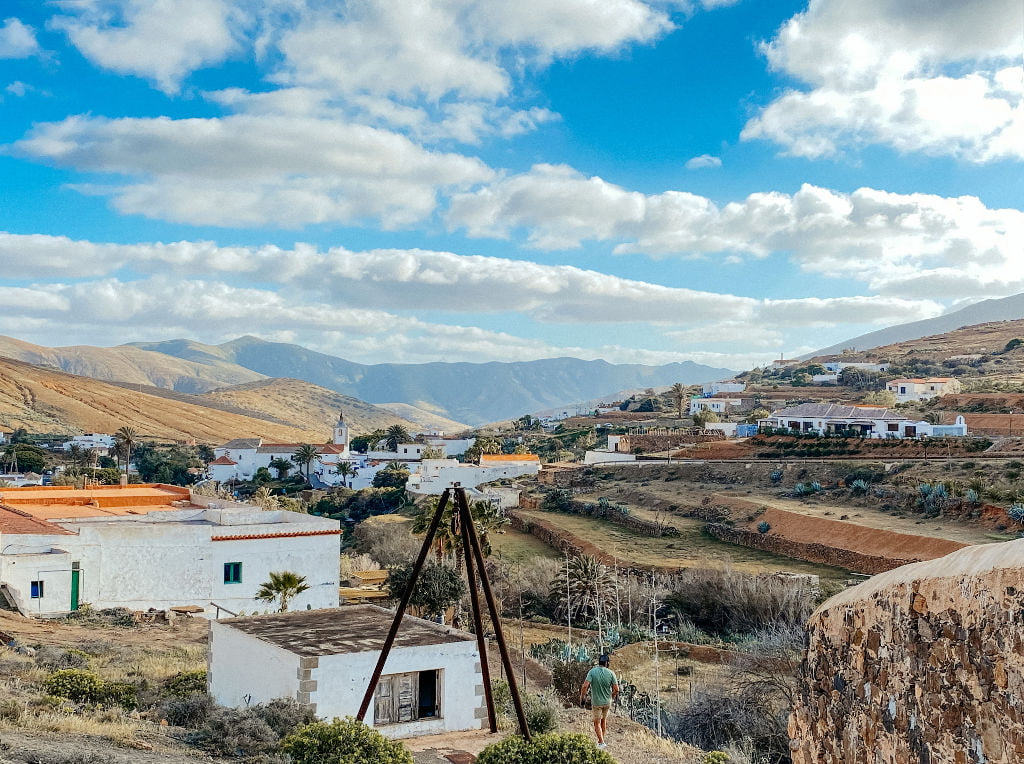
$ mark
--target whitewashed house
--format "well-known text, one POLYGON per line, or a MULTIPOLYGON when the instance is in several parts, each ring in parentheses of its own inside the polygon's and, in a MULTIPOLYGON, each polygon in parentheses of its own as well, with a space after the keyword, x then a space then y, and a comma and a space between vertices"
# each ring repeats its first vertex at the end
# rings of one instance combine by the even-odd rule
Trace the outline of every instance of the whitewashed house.
POLYGON ((254 598, 271 571, 291 571, 306 577, 309 589, 292 600, 293 608, 337 606, 339 578, 338 563, 340 523, 330 519, 283 511, 263 511, 256 507, 191 494, 187 488, 156 485, 101 486, 84 490, 57 487, 0 489, 0 595, 25 615, 54 616, 74 611, 85 601, 97 608, 123 607, 136 610, 194 605, 213 612, 212 602, 233 612, 261 610, 273 607, 254 598))
MULTIPOLYGON (((215 458, 209 465, 208 473, 210 478, 219 482, 227 482, 233 480, 251 480, 259 468, 270 468, 270 463, 277 459, 292 460, 295 453, 304 443, 278 443, 266 442, 261 438, 241 438, 232 440, 214 449, 215 458)), ((336 471, 341 462, 347 462, 355 468, 364 465, 365 459, 360 455, 353 454, 350 450, 349 430, 342 413, 333 427, 332 442, 324 444, 314 444, 319 458, 310 465, 310 472, 317 477, 317 482, 329 486, 340 485, 343 481, 336 471)), ((294 470, 305 469, 305 465, 295 465, 294 470)))
POLYGON ((886 383, 886 390, 893 393, 896 397, 897 402, 921 401, 949 394, 956 394, 962 392, 962 386, 958 379, 947 377, 932 377, 930 378, 904 378, 892 380, 886 383))
POLYGON ((968 434, 967 427, 962 416, 958 416, 953 425, 939 425, 915 419, 886 408, 869 406, 809 403, 774 411, 771 416, 758 421, 759 426, 822 435, 832 433, 854 432, 872 438, 962 437, 968 434))
POLYGON ((744 382, 743 382, 734 379, 704 383, 702 387, 703 396, 708 397, 725 393, 736 393, 743 392, 746 386, 744 382))
POLYGON ((827 371, 837 374, 846 368, 850 368, 859 369, 863 371, 877 372, 879 373, 887 371, 889 367, 888 363, 847 362, 839 361, 832 361, 821 364, 827 371))
MULTIPOLYGON (((208 691, 216 702, 229 707, 241 707, 288 697, 310 707, 323 719, 356 715, 394 616, 393 612, 369 604, 339 608, 211 621, 208 673, 208 691)), ((406 615, 387 660, 372 703, 363 721, 392 738, 476 729, 487 725, 479 654, 473 635, 406 615)))
POLYGON ((690 401, 689 411, 691 416, 703 412, 709 411, 719 414, 727 414, 729 409, 742 407, 743 402, 741 398, 712 398, 692 397, 690 401))
POLYGON ((109 434, 99 433, 87 433, 74 436, 63 444, 62 449, 69 452, 73 446, 78 446, 86 450, 100 450, 105 452, 114 447, 115 443, 115 437, 109 434))
POLYGON ((461 463, 453 459, 428 459, 422 461, 419 471, 411 475, 407 487, 410 492, 428 495, 440 494, 446 488, 457 482, 470 489, 483 484, 499 480, 537 474, 540 470, 540 460, 536 454, 486 454, 481 456, 479 465, 461 463))

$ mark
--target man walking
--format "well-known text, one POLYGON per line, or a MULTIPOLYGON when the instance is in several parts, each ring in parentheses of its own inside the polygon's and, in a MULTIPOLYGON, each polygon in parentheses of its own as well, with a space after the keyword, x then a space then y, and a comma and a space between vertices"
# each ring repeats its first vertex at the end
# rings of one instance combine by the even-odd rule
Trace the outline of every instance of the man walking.
POLYGON ((608 668, 609 656, 603 653, 599 658, 599 665, 590 669, 580 690, 580 703, 584 703, 584 697, 589 689, 591 698, 594 730, 598 741, 598 748, 602 749, 606 747, 605 738, 607 731, 607 720, 611 703, 618 697, 619 687, 615 673, 608 668))

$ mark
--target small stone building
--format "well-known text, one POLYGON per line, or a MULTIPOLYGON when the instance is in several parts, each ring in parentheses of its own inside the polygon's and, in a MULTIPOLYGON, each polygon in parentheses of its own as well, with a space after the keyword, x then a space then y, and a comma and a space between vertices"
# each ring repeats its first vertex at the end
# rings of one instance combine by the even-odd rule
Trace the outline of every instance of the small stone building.
MULTIPOLYGON (((211 622, 208 682, 210 695, 220 704, 235 707, 268 702, 277 698, 293 698, 312 707, 319 717, 326 719, 356 715, 393 618, 393 612, 373 605, 358 605, 339 608, 227 619, 211 622)), ((471 634, 406 615, 395 641, 376 691, 375 700, 363 720, 391 738, 398 738, 481 728, 486 722, 481 667, 475 639, 471 634)))

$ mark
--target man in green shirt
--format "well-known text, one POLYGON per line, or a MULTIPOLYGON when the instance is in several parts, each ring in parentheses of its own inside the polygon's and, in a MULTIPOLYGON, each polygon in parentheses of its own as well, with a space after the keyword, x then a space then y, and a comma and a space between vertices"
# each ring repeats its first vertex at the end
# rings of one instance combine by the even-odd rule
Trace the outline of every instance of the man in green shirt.
POLYGON ((606 745, 604 741, 607 733, 607 719, 611 703, 617 698, 619 691, 619 685, 615 674, 608 668, 609 656, 602 654, 599 658, 599 665, 590 669, 581 688, 580 701, 582 705, 586 692, 590 691, 593 714, 593 723, 598 742, 598 748, 604 749, 606 745))

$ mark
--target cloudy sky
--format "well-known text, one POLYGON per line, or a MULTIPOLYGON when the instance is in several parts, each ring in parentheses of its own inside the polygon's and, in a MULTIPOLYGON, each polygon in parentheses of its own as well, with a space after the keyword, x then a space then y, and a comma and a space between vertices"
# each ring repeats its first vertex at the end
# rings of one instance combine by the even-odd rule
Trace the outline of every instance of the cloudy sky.
POLYGON ((1024 11, 1019 0, 518 0, 4 0, 0 19, 0 332, 44 345, 192 338, 215 343, 246 334, 293 342, 358 361, 523 360, 562 355, 653 363, 689 359, 738 369, 814 349, 886 325, 930 317, 977 300, 1024 292, 1024 11))

